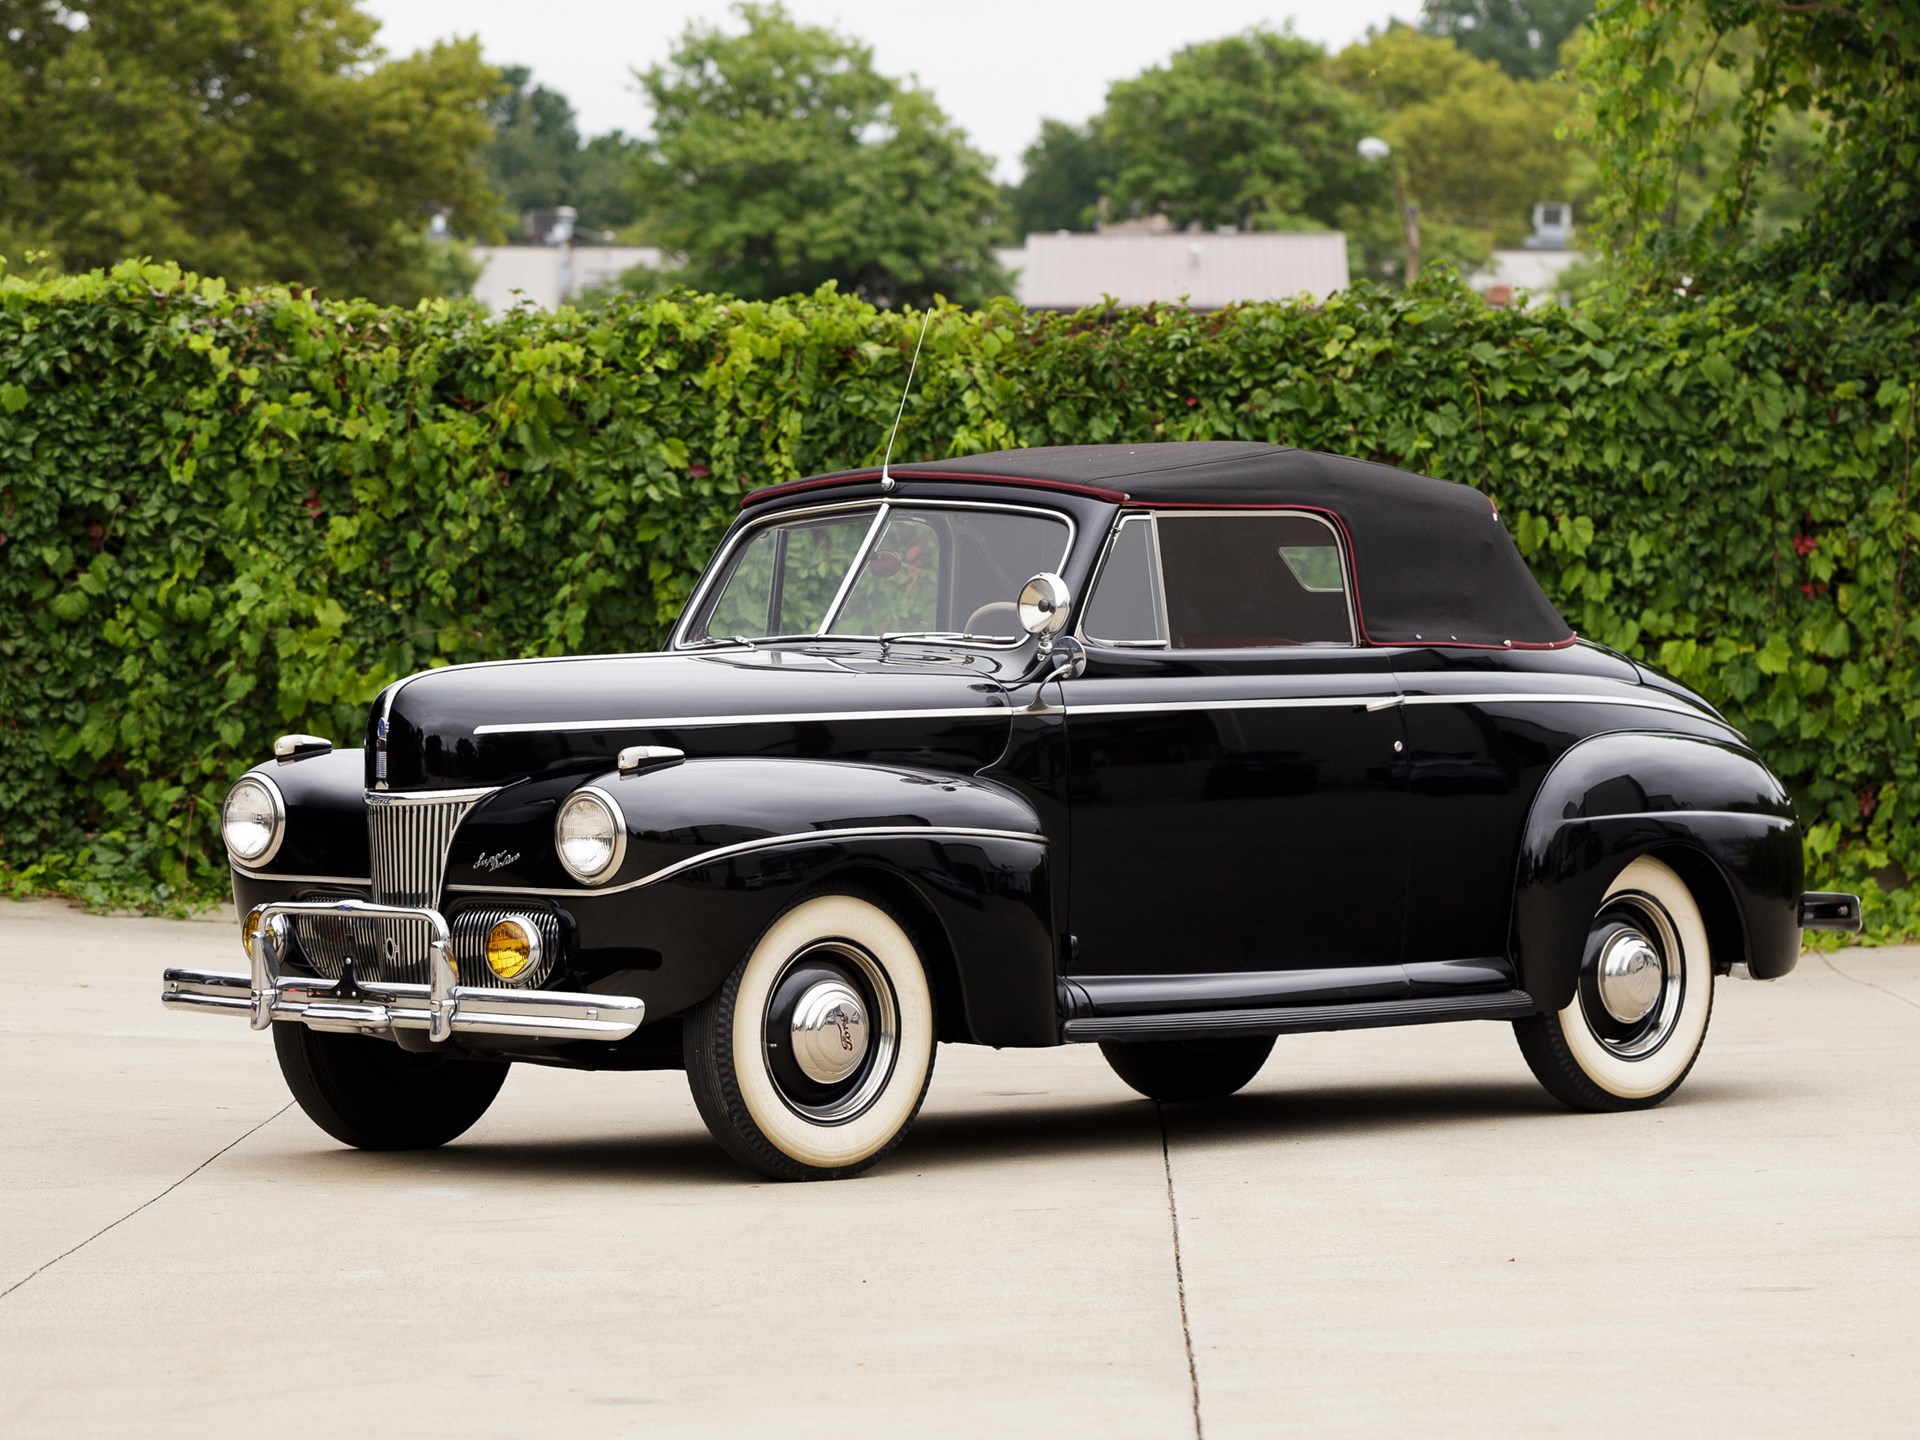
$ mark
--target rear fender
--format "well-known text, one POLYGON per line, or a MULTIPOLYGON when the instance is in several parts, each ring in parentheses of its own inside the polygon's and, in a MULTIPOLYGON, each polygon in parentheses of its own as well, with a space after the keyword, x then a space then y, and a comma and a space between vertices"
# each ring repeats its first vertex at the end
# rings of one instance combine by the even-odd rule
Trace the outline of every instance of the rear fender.
POLYGON ((1797 906, 1803 867, 1799 830, 1783 788, 1755 755, 1734 743, 1676 734, 1633 732, 1595 736, 1569 749, 1550 771, 1530 810, 1517 864, 1513 944, 1522 987, 1545 1009, 1560 1009, 1572 1001, 1587 929, 1608 887, 1633 860, 1648 854, 1670 864, 1688 884, 1701 908, 1718 971, 1743 962, 1757 978, 1775 978, 1793 969, 1799 950, 1797 906))

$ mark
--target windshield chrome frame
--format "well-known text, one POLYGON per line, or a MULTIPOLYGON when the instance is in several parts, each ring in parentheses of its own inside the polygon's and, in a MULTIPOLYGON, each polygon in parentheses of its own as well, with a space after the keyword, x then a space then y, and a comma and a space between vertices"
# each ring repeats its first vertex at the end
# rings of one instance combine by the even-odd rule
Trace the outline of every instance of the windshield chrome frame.
POLYGON ((751 538, 770 526, 834 513, 874 509, 876 514, 818 632, 785 635, 743 637, 748 645, 778 641, 839 640, 866 641, 884 645, 927 644, 1006 651, 1020 649, 1034 638, 1024 634, 1010 640, 909 635, 841 635, 831 629, 882 530, 888 514, 895 509, 955 509, 1032 515, 1065 525, 1066 537, 1058 564, 1065 567, 1073 553, 1079 529, 1073 514, 1044 506, 961 500, 906 498, 896 495, 797 507, 775 512, 736 532, 713 558, 669 637, 668 650, 678 652, 710 651, 721 647, 690 640, 688 630, 723 576, 730 576, 730 565, 738 550, 751 538))

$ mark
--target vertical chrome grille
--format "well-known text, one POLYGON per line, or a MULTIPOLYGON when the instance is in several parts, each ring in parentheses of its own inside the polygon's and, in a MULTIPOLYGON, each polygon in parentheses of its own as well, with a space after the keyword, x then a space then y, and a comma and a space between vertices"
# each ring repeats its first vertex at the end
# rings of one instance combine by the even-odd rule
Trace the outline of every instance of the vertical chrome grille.
POLYGON ((373 900, 388 904, 429 907, 436 905, 444 878, 448 851, 457 826, 469 811, 492 790, 404 794, 370 792, 366 794, 373 900))
MULTIPOLYGON (((465 815, 493 789, 408 793, 366 792, 373 900, 381 903, 429 908, 438 906, 452 838, 465 815)), ((391 982, 427 983, 430 927, 422 921, 302 917, 296 921, 296 936, 306 957, 323 974, 337 979, 349 957, 362 978, 391 982)))

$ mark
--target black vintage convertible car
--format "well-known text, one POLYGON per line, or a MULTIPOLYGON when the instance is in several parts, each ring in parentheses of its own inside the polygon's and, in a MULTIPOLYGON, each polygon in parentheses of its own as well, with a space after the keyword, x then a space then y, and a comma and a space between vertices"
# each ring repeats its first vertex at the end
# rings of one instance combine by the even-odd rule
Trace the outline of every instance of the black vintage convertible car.
POLYGON ((1731 725, 1684 686, 1569 633, 1479 491, 1379 465, 1262 443, 1196 443, 1034 449, 817 477, 750 494, 663 653, 508 661, 433 669, 392 684, 372 704, 364 751, 294 734, 233 786, 223 817, 249 972, 166 971, 166 1003, 248 1015, 273 1038, 291 1092, 324 1131, 355 1147, 412 1149, 451 1141, 487 1110, 513 1061, 594 1069, 685 1068, 699 1111, 728 1153, 771 1177, 838 1177, 867 1169, 899 1141, 923 1101, 939 1041, 1018 1047, 1094 1041, 1123 1081, 1157 1101, 1221 1098, 1249 1082, 1283 1032, 1479 1019, 1511 1021, 1526 1061, 1551 1094, 1579 1110, 1651 1107, 1677 1089, 1700 1051, 1718 975, 1782 976, 1795 966, 1802 928, 1858 929, 1856 897, 1802 891, 1801 836, 1784 789, 1731 725))

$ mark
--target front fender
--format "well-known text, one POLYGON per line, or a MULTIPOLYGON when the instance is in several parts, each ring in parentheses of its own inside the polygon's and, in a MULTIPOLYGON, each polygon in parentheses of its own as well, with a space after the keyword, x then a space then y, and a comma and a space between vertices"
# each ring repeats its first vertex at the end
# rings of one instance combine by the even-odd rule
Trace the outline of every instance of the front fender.
POLYGON ((1718 969, 1744 961, 1757 978, 1774 978, 1793 969, 1799 950, 1797 903, 1803 879, 1800 834, 1786 792, 1755 755, 1733 742, 1666 733, 1626 732, 1596 736, 1568 749, 1550 771, 1529 812, 1516 868, 1513 944, 1522 987, 1545 1009, 1559 1009, 1572 1001, 1587 928, 1609 884, 1638 856, 1654 854, 1673 866, 1692 889, 1707 926, 1718 969))
POLYGON ((364 751, 353 749, 310 755, 294 760, 263 762, 245 773, 266 778, 281 792, 287 817, 284 839, 269 861, 259 866, 242 866, 229 860, 237 886, 248 880, 285 884, 320 878, 365 884, 370 873, 366 807, 363 785, 364 751))
POLYGON ((448 877, 449 899, 510 901, 517 895, 552 902, 570 918, 577 941, 573 966, 585 988, 645 998, 650 1022, 676 1015, 711 995, 780 910, 811 885, 845 884, 879 892, 918 928, 947 1011, 942 1038, 1020 1045, 1057 1043, 1054 920, 1046 838, 1032 806, 1011 790, 976 777, 903 767, 784 757, 699 759, 619 774, 527 782, 475 808, 455 839, 448 877), (614 796, 628 824, 627 850, 618 873, 602 886, 585 886, 565 875, 552 851, 552 825, 561 800, 583 783, 614 796))

